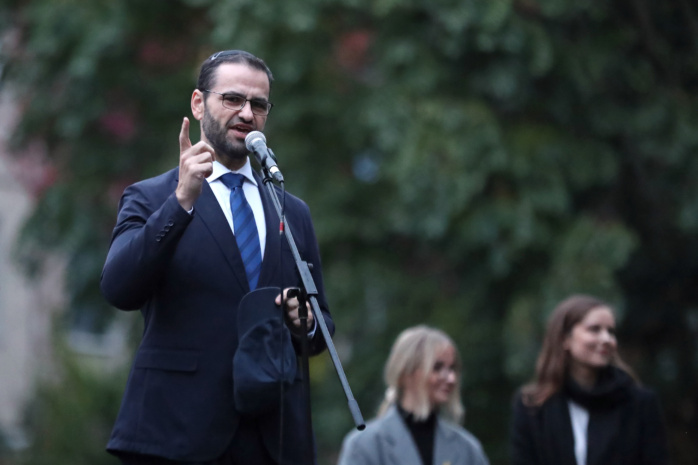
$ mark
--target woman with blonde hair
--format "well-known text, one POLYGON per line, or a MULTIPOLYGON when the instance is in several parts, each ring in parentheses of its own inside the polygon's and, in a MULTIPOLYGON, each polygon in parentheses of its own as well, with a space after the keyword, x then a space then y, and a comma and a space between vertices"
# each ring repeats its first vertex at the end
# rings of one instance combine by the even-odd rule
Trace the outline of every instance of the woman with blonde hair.
POLYGON ((464 411, 460 398, 460 358, 454 343, 443 331, 421 325, 404 330, 394 343, 384 371, 386 393, 377 418, 368 423, 364 431, 353 431, 345 438, 339 458, 339 465, 488 465, 488 461, 478 440, 458 424, 462 419, 464 411))
POLYGON ((521 389, 515 400, 511 434, 512 465, 663 465, 667 463, 666 435, 658 401, 653 392, 640 386, 634 374, 618 355, 614 316, 610 305, 599 299, 586 295, 574 295, 559 303, 551 315, 536 366, 535 380, 521 389))

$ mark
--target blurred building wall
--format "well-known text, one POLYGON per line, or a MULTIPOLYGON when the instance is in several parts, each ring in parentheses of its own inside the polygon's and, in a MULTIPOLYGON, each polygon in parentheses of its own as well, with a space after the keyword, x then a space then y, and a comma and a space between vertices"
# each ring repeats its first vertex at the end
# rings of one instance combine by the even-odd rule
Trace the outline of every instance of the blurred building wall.
POLYGON ((59 308, 63 297, 61 281, 62 269, 58 258, 48 258, 36 277, 30 278, 25 275, 16 259, 17 242, 21 229, 33 206, 35 193, 21 180, 38 177, 41 166, 32 167, 26 160, 31 160, 36 155, 31 153, 8 155, 7 142, 16 123, 18 112, 10 97, 7 88, 0 90, 0 119, 3 123, 0 127, 0 433, 10 448, 22 448, 26 443, 22 426, 25 409, 32 396, 38 380, 52 371, 51 356, 51 319, 55 309, 59 308))

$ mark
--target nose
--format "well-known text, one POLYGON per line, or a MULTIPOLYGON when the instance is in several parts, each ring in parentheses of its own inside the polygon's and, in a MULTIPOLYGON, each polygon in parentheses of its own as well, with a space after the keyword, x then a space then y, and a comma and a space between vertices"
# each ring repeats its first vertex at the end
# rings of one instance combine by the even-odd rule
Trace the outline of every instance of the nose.
POLYGON ((251 103, 248 101, 246 101, 242 108, 238 111, 240 118, 248 122, 253 120, 254 116, 251 109, 251 103))
POLYGON ((605 330, 606 331, 602 331, 601 336, 604 343, 610 344, 614 342, 615 342, 615 335, 609 331, 605 330))

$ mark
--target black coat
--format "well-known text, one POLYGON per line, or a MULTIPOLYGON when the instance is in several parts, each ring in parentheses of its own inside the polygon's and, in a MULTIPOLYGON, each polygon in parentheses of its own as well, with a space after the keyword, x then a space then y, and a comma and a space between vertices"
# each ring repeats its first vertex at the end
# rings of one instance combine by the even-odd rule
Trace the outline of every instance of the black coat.
POLYGON ((615 385, 596 386, 592 391, 584 392, 570 381, 561 391, 554 394, 540 407, 526 407, 519 392, 515 398, 511 434, 511 465, 577 465, 574 453, 574 438, 567 400, 572 399, 590 411, 587 441, 587 465, 664 465, 668 463, 666 434, 658 400, 654 393, 631 382, 625 373, 615 368, 610 368, 607 380, 615 385))

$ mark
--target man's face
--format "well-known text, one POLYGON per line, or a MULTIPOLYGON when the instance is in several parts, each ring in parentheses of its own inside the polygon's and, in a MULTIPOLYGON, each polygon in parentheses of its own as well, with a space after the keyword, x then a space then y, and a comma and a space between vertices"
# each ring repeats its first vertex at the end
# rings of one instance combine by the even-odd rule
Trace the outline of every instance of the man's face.
POLYGON ((209 90, 219 93, 207 92, 203 93, 203 111, 201 115, 203 137, 214 149, 221 162, 226 166, 228 161, 238 164, 246 159, 248 151, 245 145, 245 136, 252 131, 263 131, 268 116, 255 115, 252 111, 250 103, 246 101, 242 109, 235 110, 224 107, 222 103, 223 96, 218 94, 236 94, 244 97, 249 100, 255 99, 268 101, 270 90, 269 80, 265 72, 250 67, 243 63, 227 63, 219 66, 215 71, 213 87, 209 90))

